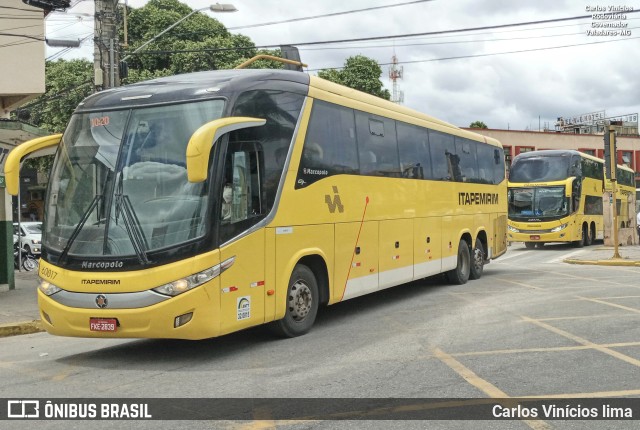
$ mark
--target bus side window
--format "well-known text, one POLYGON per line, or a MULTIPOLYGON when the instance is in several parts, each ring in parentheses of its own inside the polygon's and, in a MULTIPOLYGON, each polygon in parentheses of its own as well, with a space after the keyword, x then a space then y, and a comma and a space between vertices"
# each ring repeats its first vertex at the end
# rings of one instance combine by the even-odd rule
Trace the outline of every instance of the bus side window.
POLYGON ((225 172, 219 198, 220 204, 221 240, 225 241, 237 235, 259 221, 265 214, 264 194, 262 191, 264 179, 263 166, 263 154, 256 143, 244 142, 231 143, 225 162, 225 172))
POLYGON ((454 137, 437 131, 429 130, 429 146, 432 163, 433 178, 436 180, 453 181, 455 176, 451 160, 452 152, 455 152, 454 137))
POLYGON ((574 212, 578 210, 579 209, 581 192, 581 178, 577 177, 573 182, 572 187, 572 196, 573 208, 572 208, 574 212))

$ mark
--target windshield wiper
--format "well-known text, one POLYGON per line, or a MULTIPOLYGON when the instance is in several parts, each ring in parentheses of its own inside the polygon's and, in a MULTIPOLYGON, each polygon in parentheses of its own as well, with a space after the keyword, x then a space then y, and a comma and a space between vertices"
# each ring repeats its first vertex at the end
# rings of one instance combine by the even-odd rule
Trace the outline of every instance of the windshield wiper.
POLYGON ((89 207, 83 214, 81 219, 74 229, 67 243, 60 256, 60 261, 66 262, 66 258, 71 247, 77 237, 88 219, 90 215, 97 206, 99 202, 103 195, 98 194, 94 196, 89 207))
POLYGON ((139 262, 144 265, 150 262, 147 256, 146 251, 149 247, 145 237, 140 227, 140 221, 128 196, 123 193, 123 186, 122 173, 119 173, 118 175, 115 205, 115 221, 117 226, 120 213, 122 213, 122 218, 128 235, 130 239, 139 262))

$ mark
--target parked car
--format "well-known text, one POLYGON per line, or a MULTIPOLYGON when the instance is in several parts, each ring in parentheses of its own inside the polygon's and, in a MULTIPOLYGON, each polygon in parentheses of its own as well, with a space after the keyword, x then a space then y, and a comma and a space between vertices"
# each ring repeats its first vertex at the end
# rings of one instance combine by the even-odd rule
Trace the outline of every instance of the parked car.
POLYGON ((14 234, 20 235, 20 246, 28 253, 36 256, 40 256, 41 250, 42 222, 20 222, 20 232, 18 232, 18 223, 13 223, 14 229, 14 234))

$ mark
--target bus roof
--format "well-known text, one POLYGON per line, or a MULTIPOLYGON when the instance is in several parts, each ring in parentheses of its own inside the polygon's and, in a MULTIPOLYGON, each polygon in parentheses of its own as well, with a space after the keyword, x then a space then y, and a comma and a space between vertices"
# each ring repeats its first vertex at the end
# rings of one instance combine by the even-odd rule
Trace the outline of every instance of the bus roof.
POLYGON ((495 146, 502 146, 496 139, 468 131, 446 122, 412 109, 391 102, 375 96, 300 72, 274 69, 230 69, 225 70, 196 72, 154 79, 120 87, 113 88, 90 95, 77 106, 76 113, 83 112, 120 109, 184 101, 190 101, 228 95, 250 89, 272 89, 295 92, 308 95, 310 86, 330 93, 336 94, 361 103, 391 111, 432 124, 457 135, 488 143, 495 146))
MULTIPOLYGON (((562 156, 577 155, 583 158, 592 160, 597 162, 604 163, 604 160, 586 153, 576 150, 559 149, 557 150, 538 150, 521 153, 516 156, 516 158, 529 158, 551 156, 562 156)), ((618 164, 617 167, 620 169, 627 170, 632 172, 636 172, 627 166, 618 164)))
POLYGON ((269 81, 268 87, 272 89, 290 91, 307 94, 309 82, 309 76, 304 73, 290 71, 269 69, 232 69, 230 70, 208 71, 176 75, 136 83, 99 92, 88 97, 78 106, 76 112, 100 110, 118 109, 165 103, 203 99, 208 99, 221 95, 225 95, 247 89, 256 88, 265 89, 258 84, 269 81))

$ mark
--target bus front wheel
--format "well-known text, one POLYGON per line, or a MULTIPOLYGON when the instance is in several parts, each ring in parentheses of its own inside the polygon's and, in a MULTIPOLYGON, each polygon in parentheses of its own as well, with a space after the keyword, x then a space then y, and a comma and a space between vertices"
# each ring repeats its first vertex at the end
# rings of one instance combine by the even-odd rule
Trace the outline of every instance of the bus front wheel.
POLYGON ((288 286, 286 301, 287 299, 285 317, 272 323, 272 328, 275 333, 282 337, 290 338, 302 335, 308 332, 311 328, 317 315, 319 303, 319 297, 317 281, 311 269, 305 265, 299 264, 294 267, 288 286))
POLYGON ((465 240, 460 240, 458 248, 457 259, 457 267, 454 269, 446 272, 446 277, 450 283, 460 285, 464 284, 468 281, 470 274, 471 259, 470 257, 469 246, 465 240))
POLYGON ((469 279, 474 280, 478 279, 482 276, 485 258, 485 253, 483 244, 478 237, 476 243, 474 247, 471 255, 471 259, 470 272, 469 279))

